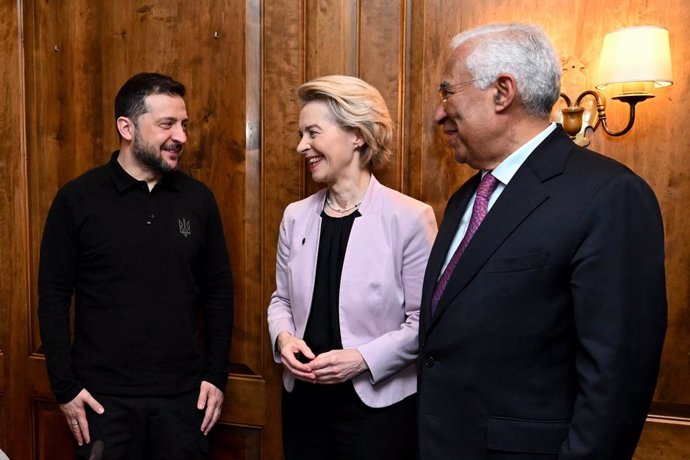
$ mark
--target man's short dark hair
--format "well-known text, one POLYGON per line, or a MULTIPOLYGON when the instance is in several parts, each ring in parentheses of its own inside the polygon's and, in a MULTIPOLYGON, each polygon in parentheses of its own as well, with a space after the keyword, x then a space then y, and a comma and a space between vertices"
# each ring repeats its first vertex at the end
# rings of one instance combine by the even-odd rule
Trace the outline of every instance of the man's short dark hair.
POLYGON ((167 94, 167 95, 184 97, 185 93, 185 89, 184 85, 168 76, 157 73, 138 73, 130 78, 120 89, 116 95, 114 107, 116 120, 120 117, 127 117, 136 125, 138 117, 146 112, 145 98, 150 95, 155 94, 167 94))

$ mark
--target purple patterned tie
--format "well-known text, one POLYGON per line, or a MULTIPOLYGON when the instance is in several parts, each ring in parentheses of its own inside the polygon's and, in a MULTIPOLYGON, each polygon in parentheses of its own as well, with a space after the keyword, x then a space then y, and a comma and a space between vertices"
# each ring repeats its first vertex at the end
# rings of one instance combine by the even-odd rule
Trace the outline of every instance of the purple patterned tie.
POLYGON ((475 201, 473 207, 470 221, 465 234, 461 242, 438 281, 432 297, 431 311, 433 315, 441 297, 456 266, 462 254, 488 212, 488 205, 490 196, 496 188, 499 182, 492 174, 489 173, 484 175, 477 189, 475 201))

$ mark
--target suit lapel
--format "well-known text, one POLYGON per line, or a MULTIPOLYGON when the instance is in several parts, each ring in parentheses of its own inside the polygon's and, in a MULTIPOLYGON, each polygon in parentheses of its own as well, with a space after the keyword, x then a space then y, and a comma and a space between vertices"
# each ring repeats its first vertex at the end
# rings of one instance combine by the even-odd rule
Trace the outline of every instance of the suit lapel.
MULTIPOLYGON (((574 145, 560 129, 556 129, 532 153, 515 174, 487 215, 464 252, 440 300, 433 318, 428 318, 431 326, 474 277, 511 233, 536 209, 550 197, 543 182, 562 172, 567 158, 574 145)), ((452 237, 438 250, 443 252, 442 259, 446 256, 452 237)), ((425 278, 426 306, 430 301, 431 294, 426 292, 429 287, 425 278)), ((452 233, 456 232, 460 217, 453 224, 452 233)), ((465 205, 458 211, 461 216, 468 204, 465 200, 465 205)), ((433 268, 437 278, 441 266, 433 268)), ((476 184, 471 188, 470 197, 476 188, 476 184)), ((436 279, 430 289, 433 291, 436 279)), ((479 181, 475 176, 471 181, 479 181)))
POLYGON ((455 297, 461 292, 514 229, 542 203, 548 198, 540 183, 530 170, 525 170, 519 179, 517 174, 505 189, 486 217, 468 245, 451 277, 449 282, 439 302, 435 316, 439 317, 455 297))
POLYGON ((481 179, 481 173, 478 173, 467 181, 450 199, 445 212, 436 238, 430 254, 423 284, 423 288, 421 305, 428 307, 422 309, 422 321, 428 325, 431 317, 430 309, 431 298, 451 244, 457 232, 463 214, 481 179))

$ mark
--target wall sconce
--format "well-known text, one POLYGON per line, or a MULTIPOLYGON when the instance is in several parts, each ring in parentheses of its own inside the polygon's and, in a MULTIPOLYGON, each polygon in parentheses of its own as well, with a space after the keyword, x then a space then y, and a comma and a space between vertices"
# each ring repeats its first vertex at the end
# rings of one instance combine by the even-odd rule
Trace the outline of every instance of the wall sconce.
POLYGON ((650 26, 638 26, 621 29, 610 33, 605 36, 600 58, 597 90, 586 89, 584 75, 579 71, 584 67, 575 56, 570 58, 563 73, 561 97, 568 106, 553 114, 556 122, 560 122, 568 135, 580 145, 587 146, 590 142, 585 136, 585 131, 589 127, 595 130, 600 123, 606 133, 612 136, 620 136, 628 132, 634 124, 636 104, 654 96, 650 91, 652 87, 659 88, 673 84, 668 30, 662 27, 650 26), (606 115, 606 99, 599 89, 612 88, 613 98, 629 105, 629 119, 625 128, 617 132, 611 130, 608 125, 606 115))

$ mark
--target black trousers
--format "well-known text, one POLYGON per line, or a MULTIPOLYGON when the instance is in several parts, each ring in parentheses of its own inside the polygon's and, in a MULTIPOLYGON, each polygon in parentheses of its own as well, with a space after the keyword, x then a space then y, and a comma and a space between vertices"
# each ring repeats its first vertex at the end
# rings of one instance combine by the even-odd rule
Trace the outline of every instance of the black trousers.
POLYGON ((94 443, 99 440, 104 444, 102 460, 200 460, 205 458, 209 448, 208 440, 200 430, 204 412, 197 409, 198 391, 192 391, 184 394, 167 397, 116 396, 99 394, 92 394, 105 408, 104 414, 98 415, 87 407, 87 416, 91 443, 77 448, 77 460, 87 460, 94 443))
POLYGON ((316 385, 297 381, 292 393, 283 390, 282 401, 283 440, 286 460, 415 460, 417 455, 416 412, 416 395, 412 395, 399 402, 385 408, 371 408, 362 403, 350 382, 338 385, 316 385))

